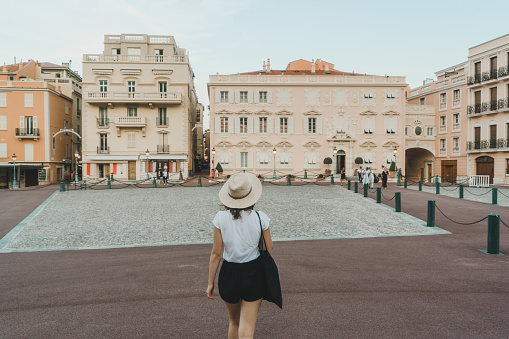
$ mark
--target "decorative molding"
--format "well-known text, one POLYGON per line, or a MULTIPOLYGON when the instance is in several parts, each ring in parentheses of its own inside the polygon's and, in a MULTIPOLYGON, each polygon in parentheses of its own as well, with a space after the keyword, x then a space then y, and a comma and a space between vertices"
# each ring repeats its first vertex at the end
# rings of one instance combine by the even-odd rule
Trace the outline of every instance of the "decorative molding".
POLYGON ((123 75, 140 75, 141 73, 141 69, 122 69, 120 70, 122 74, 123 75))
POLYGON ((309 141, 303 145, 303 147, 307 147, 316 148, 322 146, 317 142, 313 141, 309 141))
POLYGON ((385 112, 381 113, 384 115, 399 115, 399 113, 392 110, 390 110, 385 112))
POLYGON ((311 110, 306 112, 302 113, 305 115, 321 115, 322 113, 315 110, 311 110))
POLYGON ((242 110, 237 112, 234 114, 241 115, 250 115, 254 113, 251 112, 246 110, 242 110))
POLYGON ((171 75, 173 72, 173 70, 165 69, 152 69, 153 76, 154 75, 171 75))
POLYGON ((371 141, 367 141, 363 142, 360 146, 361 147, 377 147, 377 144, 375 142, 371 141))
POLYGON ((253 143, 252 145, 249 141, 242 141, 238 142, 235 146, 238 147, 246 148, 247 147, 253 147, 253 143))
POLYGON ((112 75, 113 71, 113 69, 92 69, 92 70, 94 74, 103 75, 112 75))
POLYGON ((226 114, 229 115, 233 114, 233 112, 226 110, 223 110, 225 109, 219 111, 213 114, 218 115, 222 115, 226 114))
POLYGON ((289 89, 279 89, 281 90, 277 90, 277 94, 278 100, 277 106, 291 106, 292 104, 292 91, 289 89))
POLYGON ((369 110, 367 110, 362 112, 361 111, 360 115, 377 115, 377 113, 373 111, 369 110))
POLYGON ((282 141, 278 143, 274 146, 277 147, 284 147, 282 148, 289 147, 293 147, 293 144, 289 143, 291 142, 286 141, 282 141))
POLYGON ((269 115, 273 114, 265 110, 261 110, 256 112, 253 114, 260 115, 269 115))
POLYGON ((221 147, 233 147, 233 144, 227 141, 224 140, 219 142, 214 146, 221 147))
POLYGON ((281 111, 274 113, 277 115, 293 115, 293 113, 286 110, 281 110, 281 111))
POLYGON ((306 98, 306 106, 320 106, 320 90, 314 89, 310 89, 312 90, 306 90, 305 96, 306 98))
POLYGON ((271 147, 273 146, 270 142, 266 141, 261 141, 256 144, 256 147, 260 147, 264 148, 267 147, 271 147))
POLYGON ((348 90, 344 89, 336 89, 338 90, 334 90, 334 106, 348 106, 348 90))

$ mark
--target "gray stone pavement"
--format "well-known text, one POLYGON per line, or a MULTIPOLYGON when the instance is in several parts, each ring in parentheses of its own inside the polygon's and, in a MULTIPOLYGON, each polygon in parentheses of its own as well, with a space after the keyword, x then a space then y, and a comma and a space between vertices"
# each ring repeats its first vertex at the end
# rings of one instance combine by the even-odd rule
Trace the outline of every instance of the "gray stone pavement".
MULTIPOLYGON (((486 203, 491 204, 492 202, 492 188, 480 188, 464 186, 464 199, 473 201, 486 203)), ((459 198, 459 186, 455 185, 440 186, 440 195, 442 195, 450 197, 459 198)), ((509 207, 509 189, 503 188, 498 188, 498 205, 503 206, 509 207)), ((424 192, 436 194, 436 188, 433 186, 424 186, 423 184, 422 191, 424 192)), ((418 185, 410 185, 407 189, 418 190, 418 185)))
MULTIPOLYGON (((211 221, 220 207, 218 196, 219 186, 205 188, 191 187, 174 187, 166 189, 133 189, 56 192, 40 212, 7 243, 0 247, 0 252, 40 250, 105 248, 178 244, 212 243, 211 221)), ((255 208, 267 213, 271 219, 271 232, 275 240, 297 240, 408 235, 427 235, 448 233, 440 229, 425 227, 424 222, 403 213, 396 213, 386 206, 374 204, 340 186, 323 186, 307 185, 287 187, 264 186, 262 198, 255 208)))

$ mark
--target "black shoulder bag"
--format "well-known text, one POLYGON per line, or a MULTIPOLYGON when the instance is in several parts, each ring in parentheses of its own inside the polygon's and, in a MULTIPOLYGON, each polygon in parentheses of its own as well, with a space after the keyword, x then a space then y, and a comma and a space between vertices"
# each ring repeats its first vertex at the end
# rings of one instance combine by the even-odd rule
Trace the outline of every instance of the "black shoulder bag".
POLYGON ((263 233, 263 229, 260 216, 256 210, 260 224, 261 232, 260 245, 259 249, 260 253, 260 257, 264 269, 265 279, 265 292, 264 299, 270 302, 274 303, 282 309, 282 296, 280 283, 278 269, 276 264, 273 258, 270 254, 267 248, 263 233))

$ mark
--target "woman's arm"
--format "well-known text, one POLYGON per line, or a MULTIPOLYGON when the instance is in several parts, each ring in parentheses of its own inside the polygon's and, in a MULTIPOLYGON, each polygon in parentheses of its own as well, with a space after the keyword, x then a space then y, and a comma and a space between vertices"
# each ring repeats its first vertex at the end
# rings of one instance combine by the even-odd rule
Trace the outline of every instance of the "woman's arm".
POLYGON ((208 286, 206 291, 208 299, 214 299, 213 294, 214 286, 214 282, 217 271, 221 258, 223 250, 223 245, 221 233, 219 229, 213 226, 214 230, 214 239, 212 251, 210 256, 209 267, 209 273, 208 286))
POLYGON ((271 228, 267 228, 264 232, 263 230, 263 234, 267 248, 268 252, 271 254, 272 254, 273 248, 273 243, 271 238, 270 229, 271 228))

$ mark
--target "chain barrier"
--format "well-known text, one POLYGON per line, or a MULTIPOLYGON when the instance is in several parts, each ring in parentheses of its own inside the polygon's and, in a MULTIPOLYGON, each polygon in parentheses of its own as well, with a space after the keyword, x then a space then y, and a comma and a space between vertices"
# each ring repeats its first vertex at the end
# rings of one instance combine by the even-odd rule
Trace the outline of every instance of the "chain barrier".
POLYGON ((509 196, 505 195, 500 188, 498 191, 499 195, 500 194, 507 198, 509 198, 509 196))
POLYGON ((505 223, 501 218, 500 221, 500 222, 509 229, 509 225, 505 223))
POLYGON ((465 190, 466 191, 471 194, 475 196, 481 196, 485 195, 489 193, 494 189, 492 188, 487 191, 487 192, 479 194, 477 194, 470 192, 466 187, 465 190))
POLYGON ((470 225, 478 223, 483 221, 489 218, 487 216, 477 221, 468 223, 464 223, 456 221, 452 219, 446 215, 445 214, 438 206, 438 205, 435 204, 436 209, 446 218, 451 221, 457 224, 464 225, 470 225))
POLYGON ((381 193, 382 197, 387 200, 390 201, 394 199, 396 195, 395 195, 391 198, 390 199, 386 197, 385 196, 382 191, 381 193))
MULTIPOLYGON (((12 189, 13 188, 7 189, 5 189, 6 192, 19 192, 32 191, 46 188, 54 186, 59 186, 60 184, 60 182, 54 182, 56 183, 51 183, 46 185, 30 186, 29 187, 12 189)), ((0 190, 1 193, 3 190, 0 190)))

